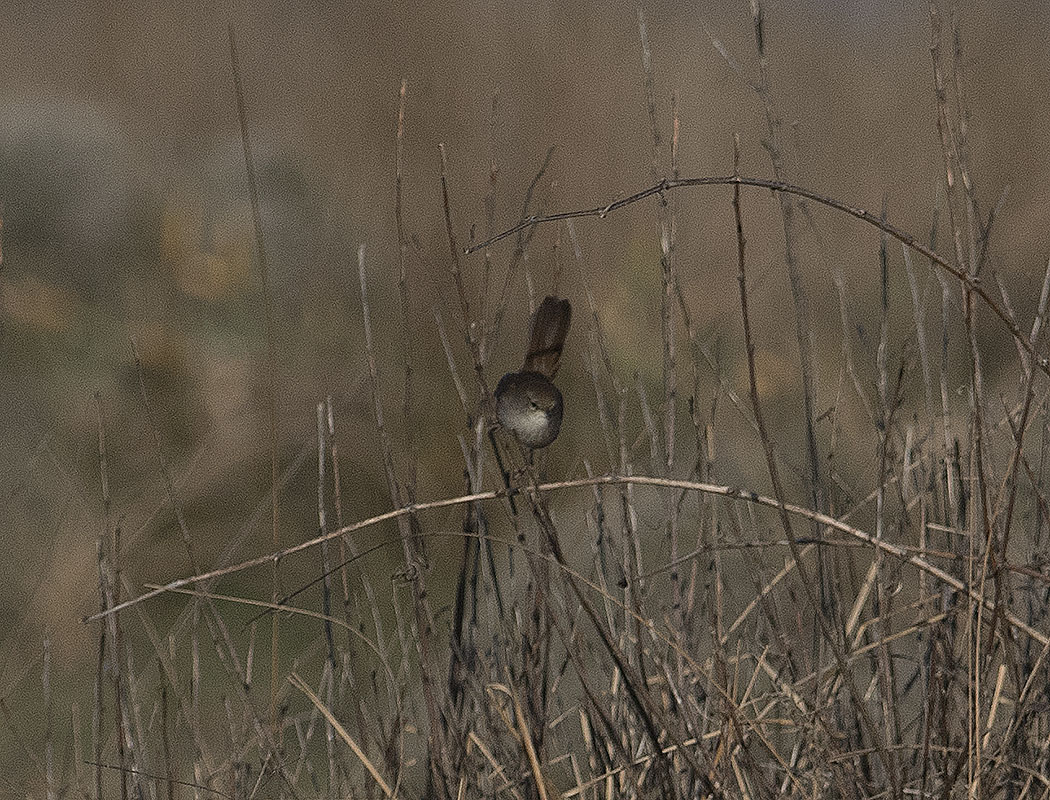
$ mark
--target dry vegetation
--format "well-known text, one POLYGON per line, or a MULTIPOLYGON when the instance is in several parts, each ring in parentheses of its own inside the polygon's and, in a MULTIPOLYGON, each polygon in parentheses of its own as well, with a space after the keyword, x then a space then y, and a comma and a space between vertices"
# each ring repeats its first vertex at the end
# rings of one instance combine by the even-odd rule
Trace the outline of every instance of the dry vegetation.
POLYGON ((222 561, 201 562, 159 430, 164 424, 140 364, 136 374, 164 496, 181 532, 190 577, 138 590, 122 571, 122 519, 110 503, 106 399, 98 398, 98 462, 105 522, 98 549, 97 657, 92 708, 55 709, 49 694, 50 652, 23 673, 43 677, 42 732, 11 717, 17 691, 2 698, 9 733, 34 775, 4 794, 58 797, 516 798, 1050 798, 1050 730, 1047 529, 1050 516, 1043 479, 1050 426, 1045 335, 1050 269, 1037 302, 1014 303, 994 270, 995 207, 977 196, 971 175, 965 63, 956 18, 930 6, 932 79, 945 185, 931 232, 907 232, 875 214, 791 182, 789 133, 773 98, 763 7, 752 0, 750 53, 735 53, 711 39, 762 110, 768 177, 741 177, 739 146, 730 174, 717 178, 681 176, 679 105, 659 102, 645 17, 638 24, 652 148, 652 186, 610 205, 546 217, 537 197, 548 180, 546 162, 523 193, 521 223, 502 232, 490 216, 486 243, 457 224, 455 180, 442 150, 442 197, 448 249, 424 255, 403 225, 405 133, 412 111, 411 86, 402 85, 397 134, 398 319, 380 316, 369 296, 370 252, 358 250, 361 327, 387 511, 365 519, 348 512, 347 497, 369 492, 340 443, 337 404, 318 401, 314 446, 295 461, 280 451, 266 239, 254 177, 249 108, 237 88, 267 318, 270 495, 260 509, 272 532, 260 555, 244 561, 235 536, 222 561), (535 297, 554 290, 576 303, 574 348, 584 351, 590 384, 577 383, 566 406, 593 410, 595 437, 556 472, 552 455, 578 437, 531 456, 491 427, 491 390, 502 371, 491 355, 525 301, 515 289, 525 273, 535 297), (580 224, 615 226, 624 207, 645 208, 658 232, 659 322, 655 383, 624 370, 609 351, 609 321, 590 284, 594 269, 576 236, 580 224), (413 263, 439 263, 457 303, 435 326, 462 409, 461 494, 431 501, 418 491, 419 427, 431 412, 412 315, 413 263), (731 197, 740 338, 731 345, 742 368, 731 374, 693 311, 675 236, 700 191, 731 197), (802 276, 803 244, 855 219, 871 229, 879 304, 856 309, 842 270, 832 268, 842 334, 836 371, 822 375, 814 343, 814 304, 802 276), (789 292, 777 311, 794 323, 797 372, 769 375, 756 344, 751 236, 779 236, 789 292), (316 457, 316 538, 291 545, 281 527, 287 476, 316 457), (562 252, 554 284, 532 286, 529 249, 546 235, 562 252), (800 386, 797 446, 785 444, 776 381, 800 386), (726 451, 737 447, 758 455, 743 483, 726 486, 726 451), (749 201, 773 201, 781 228, 756 232, 749 201), (985 340, 989 330, 1014 341, 989 370, 985 340), (378 552, 397 552, 402 563, 391 576, 378 552), (858 319, 875 320, 874 333, 857 340, 858 319))

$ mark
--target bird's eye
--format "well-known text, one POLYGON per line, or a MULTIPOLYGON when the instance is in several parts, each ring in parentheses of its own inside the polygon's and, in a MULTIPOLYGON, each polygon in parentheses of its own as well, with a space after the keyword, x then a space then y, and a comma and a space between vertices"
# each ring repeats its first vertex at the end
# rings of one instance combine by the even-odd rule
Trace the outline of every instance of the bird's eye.
POLYGON ((538 406, 535 400, 530 400, 529 405, 530 403, 530 408, 534 410, 538 409, 538 406))

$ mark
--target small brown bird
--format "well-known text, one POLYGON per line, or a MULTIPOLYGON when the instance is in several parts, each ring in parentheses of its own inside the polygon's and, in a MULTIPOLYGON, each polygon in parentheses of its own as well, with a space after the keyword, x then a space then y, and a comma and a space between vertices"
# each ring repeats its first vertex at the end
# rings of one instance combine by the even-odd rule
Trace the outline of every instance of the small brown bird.
POLYGON ((496 411, 500 424, 517 438, 522 445, 532 449, 542 448, 551 444, 558 436, 563 416, 563 397, 552 381, 560 365, 561 354, 571 323, 571 305, 568 300, 547 296, 535 311, 531 322, 528 348, 521 371, 504 374, 495 389, 496 411))

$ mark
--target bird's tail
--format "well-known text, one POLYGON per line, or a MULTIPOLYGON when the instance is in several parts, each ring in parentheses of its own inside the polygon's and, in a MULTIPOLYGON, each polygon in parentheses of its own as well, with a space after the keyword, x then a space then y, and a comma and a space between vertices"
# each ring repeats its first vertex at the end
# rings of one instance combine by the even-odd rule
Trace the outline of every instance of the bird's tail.
POLYGON ((569 301, 548 295, 534 313, 531 324, 528 348, 522 370, 537 372, 549 378, 553 378, 559 368, 562 351, 571 323, 571 305, 569 301))

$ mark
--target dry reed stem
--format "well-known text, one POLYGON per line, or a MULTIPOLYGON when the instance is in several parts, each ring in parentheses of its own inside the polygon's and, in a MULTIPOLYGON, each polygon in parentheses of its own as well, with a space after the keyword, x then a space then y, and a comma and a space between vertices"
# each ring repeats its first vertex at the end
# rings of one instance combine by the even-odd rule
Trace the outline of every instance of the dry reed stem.
POLYGON ((288 681, 303 693, 325 718, 330 726, 337 732, 343 741, 357 757, 387 798, 394 800, 397 796, 393 789, 385 780, 358 744, 334 715, 328 706, 326 706, 312 689, 298 674, 293 672, 288 677, 288 681))
MULTIPOLYGON (((249 135, 247 109, 234 28, 232 22, 228 28, 229 51, 234 91, 253 225, 255 244, 260 273, 266 348, 268 424, 271 476, 271 543, 274 550, 279 547, 280 539, 278 447, 277 440, 277 398, 276 335, 273 316, 273 304, 269 273, 269 264, 262 222, 261 209, 253 152, 249 135)), ((270 702, 270 720, 272 726, 277 727, 277 711, 276 698, 279 682, 278 674, 279 634, 278 620, 275 615, 272 620, 270 702)), ((271 597, 275 602, 279 596, 279 563, 275 561, 272 565, 271 584, 271 597)))

